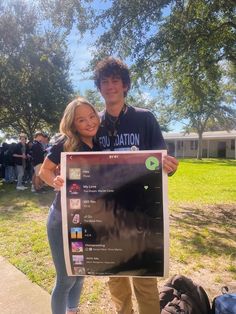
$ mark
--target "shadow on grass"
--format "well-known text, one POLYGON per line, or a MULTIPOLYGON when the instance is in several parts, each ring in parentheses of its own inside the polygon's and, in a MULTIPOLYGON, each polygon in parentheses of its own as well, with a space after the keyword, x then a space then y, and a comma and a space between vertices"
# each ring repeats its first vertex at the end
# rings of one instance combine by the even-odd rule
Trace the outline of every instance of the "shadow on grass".
POLYGON ((26 209, 32 209, 35 207, 39 208, 42 207, 49 207, 51 204, 55 196, 55 192, 53 190, 49 190, 43 194, 38 194, 30 192, 30 186, 27 190, 21 191, 17 191, 14 184, 4 184, 4 183, 0 185, 0 208, 1 216, 5 212, 12 212, 11 213, 22 211, 26 209))
POLYGON ((174 231, 174 236, 181 243, 182 247, 190 252, 204 254, 210 257, 223 256, 227 256, 233 259, 236 257, 236 240, 235 236, 236 228, 236 204, 227 204, 225 205, 217 205, 201 206, 201 208, 188 206, 184 206, 180 207, 181 211, 172 213, 170 218, 171 224, 173 230, 178 229, 178 231, 174 231), (178 232, 180 227, 182 232, 178 232))

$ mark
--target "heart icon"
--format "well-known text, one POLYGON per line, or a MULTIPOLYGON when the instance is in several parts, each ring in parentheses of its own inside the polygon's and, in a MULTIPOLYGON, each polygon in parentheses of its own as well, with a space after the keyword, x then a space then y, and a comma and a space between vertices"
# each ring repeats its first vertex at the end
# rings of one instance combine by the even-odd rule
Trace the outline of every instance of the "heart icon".
POLYGON ((144 189, 147 190, 148 188, 147 184, 146 186, 145 184, 144 189))

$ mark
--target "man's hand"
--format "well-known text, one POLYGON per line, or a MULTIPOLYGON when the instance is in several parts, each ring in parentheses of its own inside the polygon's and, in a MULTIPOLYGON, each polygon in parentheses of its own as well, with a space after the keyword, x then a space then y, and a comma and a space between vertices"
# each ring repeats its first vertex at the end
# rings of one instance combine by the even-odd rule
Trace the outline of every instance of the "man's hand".
POLYGON ((166 156, 164 156, 163 161, 163 168, 167 173, 168 174, 174 173, 177 170, 179 162, 178 161, 176 158, 168 155, 166 156))

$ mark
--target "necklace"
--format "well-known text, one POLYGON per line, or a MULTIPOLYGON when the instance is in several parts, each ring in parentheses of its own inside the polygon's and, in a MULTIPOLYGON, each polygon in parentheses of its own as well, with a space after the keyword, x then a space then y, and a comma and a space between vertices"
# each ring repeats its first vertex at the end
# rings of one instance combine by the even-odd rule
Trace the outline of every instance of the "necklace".
POLYGON ((121 116, 125 113, 127 105, 126 107, 126 104, 124 104, 118 116, 119 117, 117 117, 110 115, 106 110, 106 115, 105 119, 106 118, 112 123, 116 123, 119 119, 120 121, 121 116))
POLYGON ((111 115, 107 113, 107 111, 106 110, 105 117, 105 125, 108 130, 109 136, 116 136, 117 132, 117 127, 119 126, 120 122, 121 119, 126 110, 126 104, 124 104, 120 112, 118 117, 111 116, 111 115))
POLYGON ((118 117, 114 117, 108 114, 106 110, 105 117, 105 126, 108 132, 108 135, 110 139, 111 145, 111 149, 113 152, 114 148, 115 138, 116 138, 118 130, 118 126, 120 125, 120 121, 122 117, 126 111, 126 109, 127 107, 125 103, 124 106, 122 108, 118 117))
POLYGON ((110 115, 110 114, 107 113, 107 119, 113 124, 115 124, 117 121, 119 117, 115 117, 110 115))

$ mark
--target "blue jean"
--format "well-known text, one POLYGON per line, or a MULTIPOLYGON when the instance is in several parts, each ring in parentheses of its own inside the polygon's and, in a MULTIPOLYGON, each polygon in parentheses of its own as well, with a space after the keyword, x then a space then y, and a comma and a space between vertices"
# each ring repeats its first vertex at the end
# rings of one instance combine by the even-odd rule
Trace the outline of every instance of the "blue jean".
POLYGON ((63 247, 62 229, 62 225, 61 212, 52 206, 49 213, 47 225, 47 230, 49 242, 50 247, 53 260, 56 270, 56 283, 52 293, 51 304, 52 310, 52 314, 65 314, 67 309, 68 310, 76 312, 77 311, 84 279, 84 277, 80 276, 68 276, 66 270, 63 247))
POLYGON ((16 165, 17 175, 17 185, 18 187, 23 185, 22 182, 24 174, 24 169, 23 165, 16 165))
POLYGON ((14 166, 7 165, 5 168, 5 178, 6 182, 14 182, 15 178, 15 175, 14 166))

